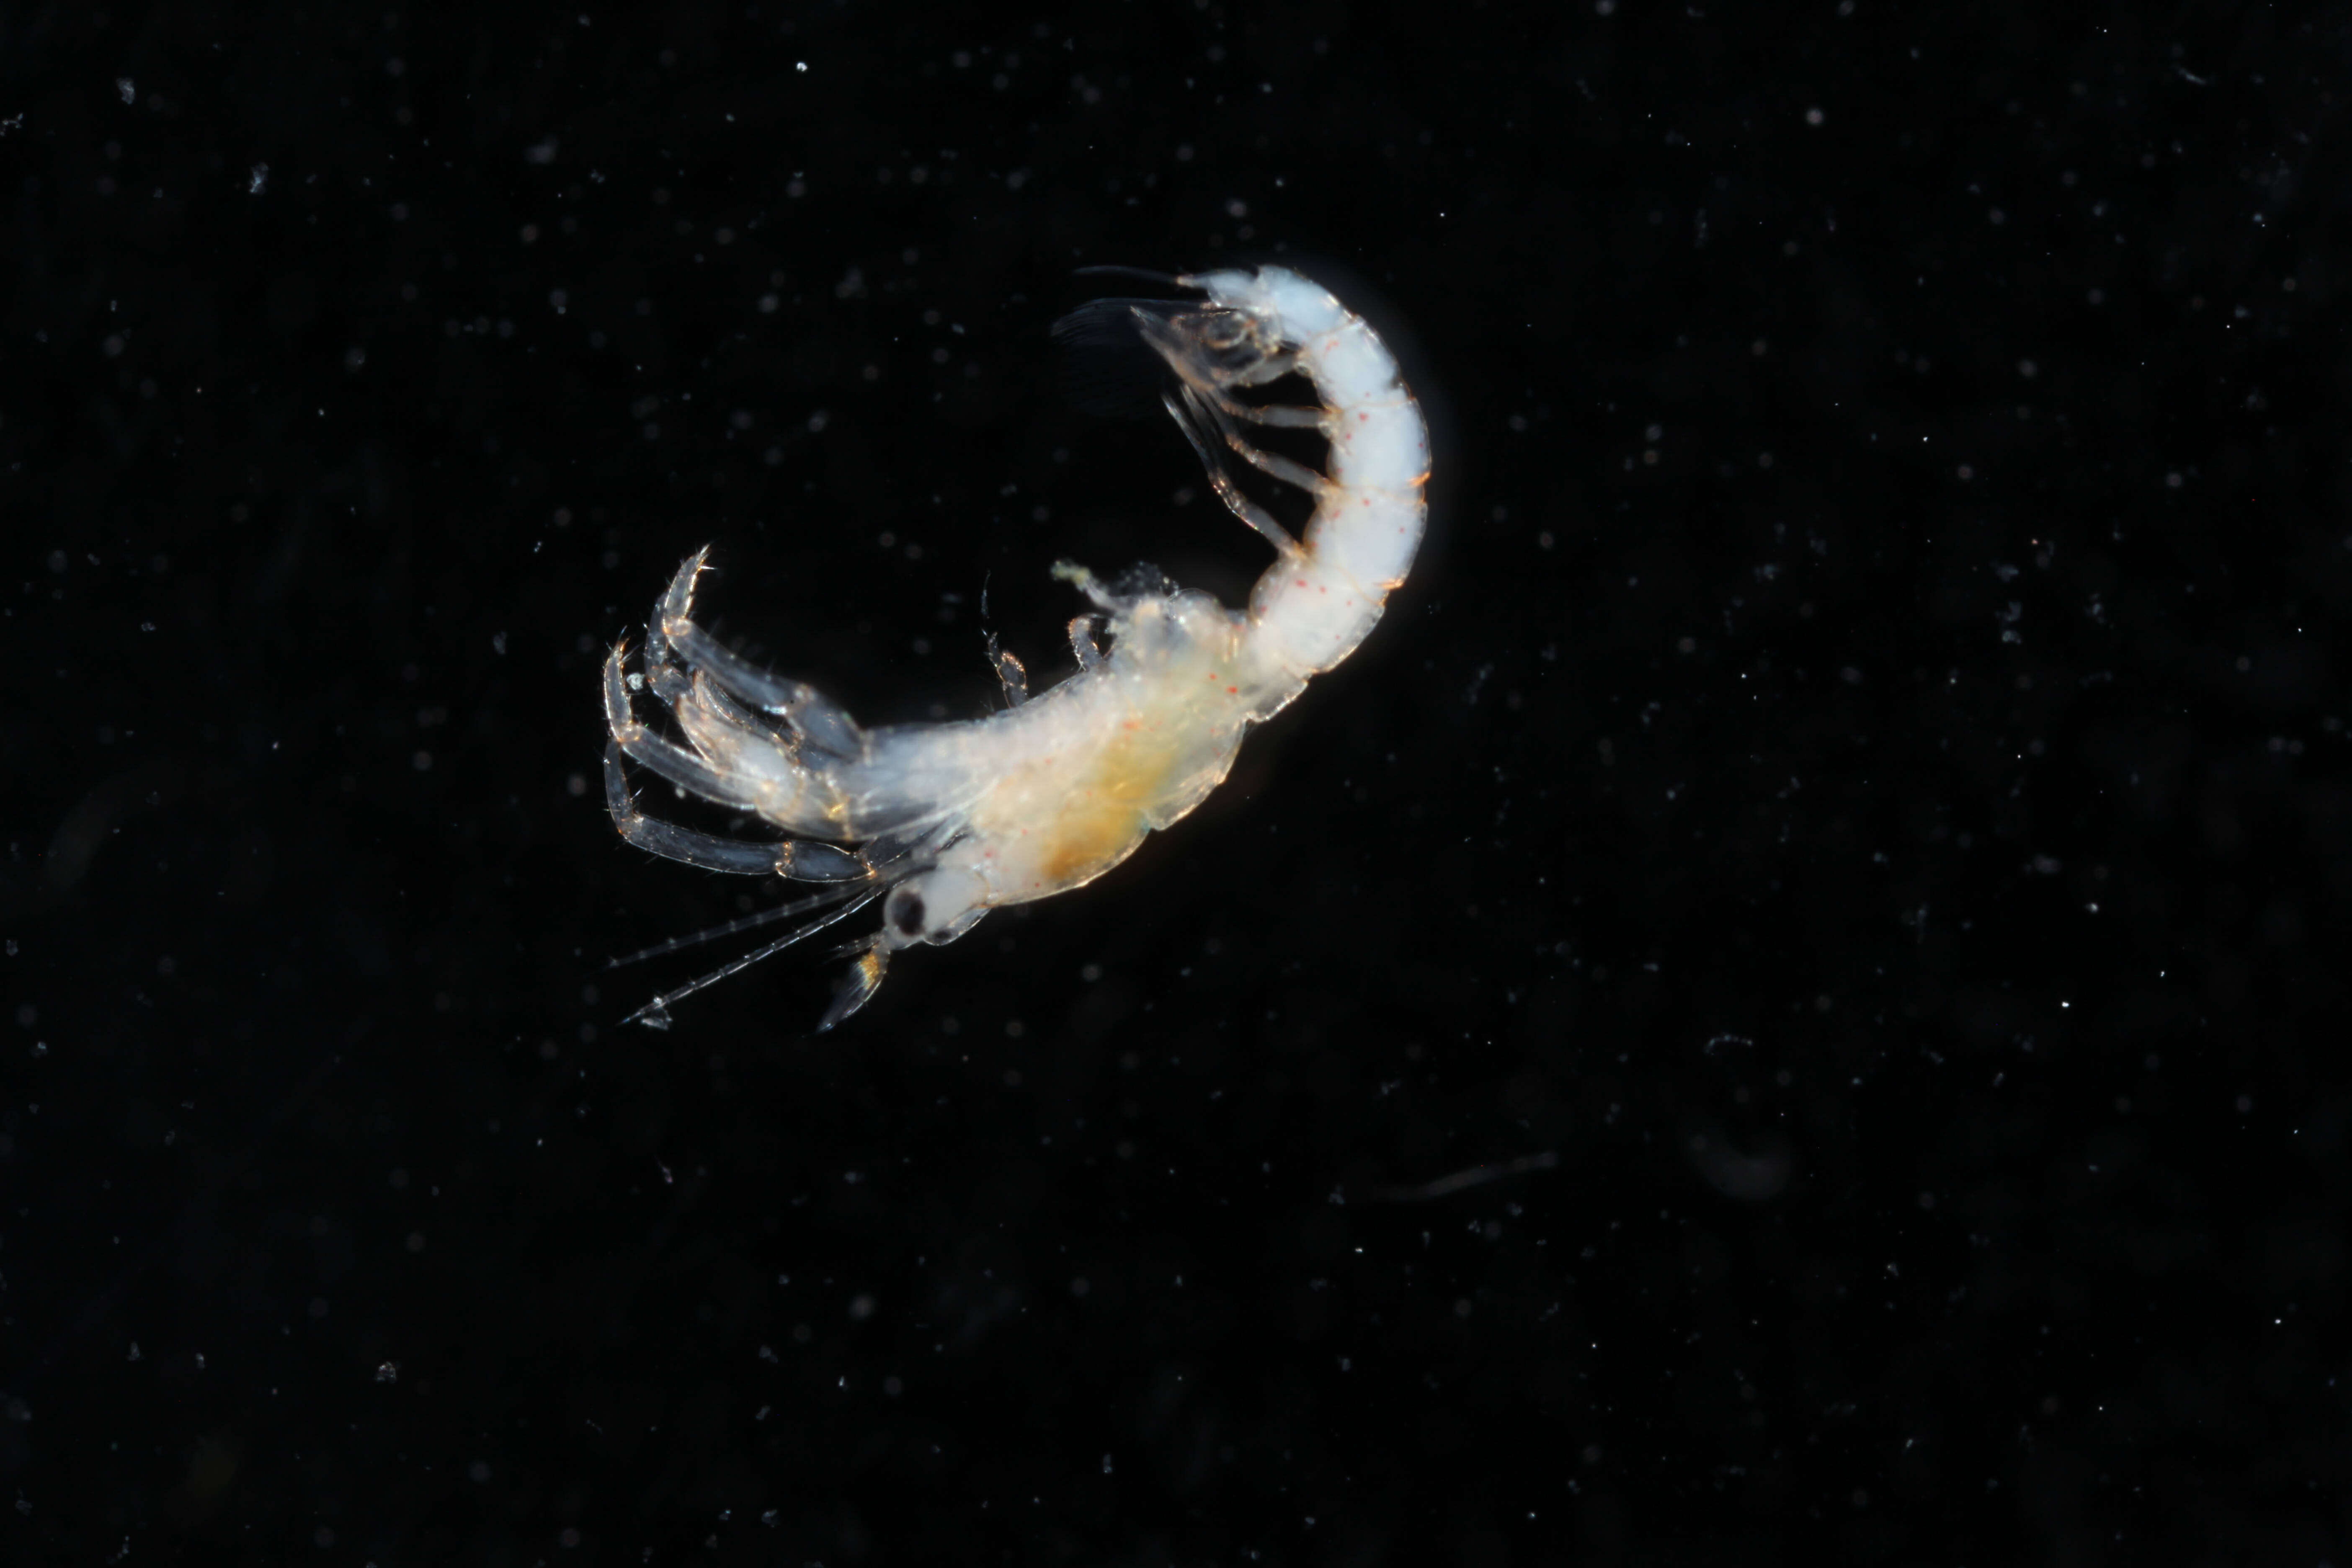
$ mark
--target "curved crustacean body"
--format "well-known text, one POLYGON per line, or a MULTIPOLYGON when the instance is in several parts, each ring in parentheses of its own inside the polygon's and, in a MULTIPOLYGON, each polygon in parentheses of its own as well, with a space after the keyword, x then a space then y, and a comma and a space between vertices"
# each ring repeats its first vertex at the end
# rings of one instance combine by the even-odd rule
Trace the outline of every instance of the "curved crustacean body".
POLYGON ((1064 322, 1065 335, 1139 334, 1175 376, 1165 405, 1199 450, 1221 499, 1274 544, 1277 556, 1241 612, 1139 568, 1113 585, 1066 562, 1055 568, 1094 605, 1069 627, 1077 672, 1031 699, 1018 660, 994 654, 1011 706, 982 721, 864 730, 814 689, 752 667, 694 624, 691 598, 707 551, 688 559, 656 607, 636 673, 618 645, 605 665, 607 802, 622 836, 646 849, 709 868, 828 884, 824 891, 750 922, 822 910, 808 924, 642 1009, 638 1020, 666 1025, 668 1004, 881 898, 884 915, 819 1027, 831 1027, 871 998, 893 952, 956 940, 991 910, 1078 888, 1123 861, 1150 832, 1183 817, 1226 776, 1247 728, 1272 716, 1359 645, 1409 569, 1425 524, 1426 427, 1389 351, 1363 321, 1299 273, 1272 267, 1180 279, 1202 302, 1102 301, 1064 322), (693 794, 751 813, 783 834, 782 842, 733 841, 654 821, 636 811, 625 776, 624 754, 693 794), (1317 506, 1296 541, 1231 480, 1229 454, 1311 493, 1317 506), (1328 442, 1328 475, 1252 447, 1244 424, 1314 428, 1328 442), (1253 405, 1234 394, 1294 373, 1314 386, 1318 407, 1253 405), (682 745, 638 719, 634 694, 646 689, 675 719, 682 745))

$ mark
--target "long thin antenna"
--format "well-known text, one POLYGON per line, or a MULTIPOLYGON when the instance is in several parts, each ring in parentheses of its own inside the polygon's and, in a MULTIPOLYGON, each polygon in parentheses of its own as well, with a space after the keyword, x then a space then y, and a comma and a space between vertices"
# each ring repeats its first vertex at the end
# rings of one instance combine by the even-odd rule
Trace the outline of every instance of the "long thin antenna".
POLYGON ((603 967, 611 970, 793 918, 855 896, 866 885, 863 879, 833 887, 811 896, 688 934, 667 940, 639 951, 608 960, 603 967))
POLYGON ((641 1023, 651 1028, 665 1029, 670 1026, 669 1006, 674 1003, 728 978, 786 948, 835 924, 881 896, 881 887, 869 887, 836 910, 808 923, 680 987, 659 995, 625 1020, 625 1024, 641 1023))
POLYGON ((1196 288, 1175 274, 1116 264, 1084 266, 1074 270, 1076 276, 1124 276, 1140 279, 1171 288, 1188 289, 1196 288))
POLYGON ((1559 1163, 1558 1152, 1549 1151, 1515 1159, 1484 1164, 1418 1185, 1379 1187, 1368 1194, 1373 1201, 1402 1203, 1433 1201, 1514 1175, 1555 1168, 1559 1163))

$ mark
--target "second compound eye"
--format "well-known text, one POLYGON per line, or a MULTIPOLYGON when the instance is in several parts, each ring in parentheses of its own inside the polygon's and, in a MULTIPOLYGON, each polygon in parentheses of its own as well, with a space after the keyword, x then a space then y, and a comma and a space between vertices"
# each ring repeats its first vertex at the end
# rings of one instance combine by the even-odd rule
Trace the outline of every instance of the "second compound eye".
POLYGON ((919 894, 906 892, 894 899, 888 912, 889 922, 902 934, 911 936, 919 934, 923 930, 926 910, 924 901, 919 894))

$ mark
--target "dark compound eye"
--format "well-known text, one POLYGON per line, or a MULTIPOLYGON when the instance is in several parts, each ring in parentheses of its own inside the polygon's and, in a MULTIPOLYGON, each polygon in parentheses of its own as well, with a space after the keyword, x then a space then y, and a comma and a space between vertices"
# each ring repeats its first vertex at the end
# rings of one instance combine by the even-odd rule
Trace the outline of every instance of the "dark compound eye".
POLYGON ((923 927, 926 910, 921 896, 909 893, 898 900, 892 916, 893 922, 902 933, 910 936, 919 933, 923 927))

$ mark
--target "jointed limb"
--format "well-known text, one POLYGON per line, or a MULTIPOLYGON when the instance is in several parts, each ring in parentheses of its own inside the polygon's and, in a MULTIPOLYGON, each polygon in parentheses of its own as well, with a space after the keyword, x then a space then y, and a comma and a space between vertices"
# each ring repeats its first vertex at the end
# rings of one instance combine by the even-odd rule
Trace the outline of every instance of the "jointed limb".
POLYGON ((1017 656, 1001 647, 994 634, 986 637, 986 650, 992 668, 998 677, 1009 707, 1019 707, 1028 700, 1026 668, 1017 656))
POLYGON ((730 695, 761 711, 781 717, 811 744, 835 756, 856 757, 865 751, 865 735, 846 711, 804 683, 775 677, 732 652, 690 621, 680 619, 665 624, 662 631, 685 661, 730 695))
POLYGON ((627 785, 619 742, 610 742, 606 750, 604 768, 608 806, 616 828, 626 841, 657 855, 709 870, 745 875, 775 874, 777 846, 721 838, 646 817, 637 809, 627 785))
POLYGON ((843 882, 865 879, 873 874, 861 857, 829 844, 798 840, 766 842, 731 839, 683 827, 646 816, 637 809, 627 785, 619 742, 608 742, 604 767, 608 806, 616 828, 626 841, 656 855, 709 870, 731 874, 776 876, 793 881, 843 882))
POLYGON ((636 718, 631 707, 624 668, 625 647, 616 644, 606 662, 604 693, 608 727, 613 742, 637 762, 682 788, 721 803, 750 806, 754 804, 739 783, 730 783, 698 754, 655 732, 636 718))
POLYGON ((1214 441, 1209 408, 1195 390, 1187 384, 1179 387, 1179 395, 1164 399, 1166 406, 1200 457, 1213 491, 1234 514, 1269 541, 1285 556, 1295 554, 1298 547, 1296 541, 1273 516, 1242 492, 1226 470, 1214 441))
POLYGON ((1291 459, 1259 450, 1246 442, 1227 416, 1238 405, 1230 405, 1221 399, 1202 398, 1194 405, 1231 448, 1247 461, 1275 478, 1306 491, 1319 500, 1334 488, 1330 480, 1318 472, 1291 459))
POLYGON ((1105 657, 1095 637, 1096 616, 1082 615, 1072 618, 1068 625, 1068 634, 1073 652, 1082 671, 1093 669, 1102 662, 1105 657))

